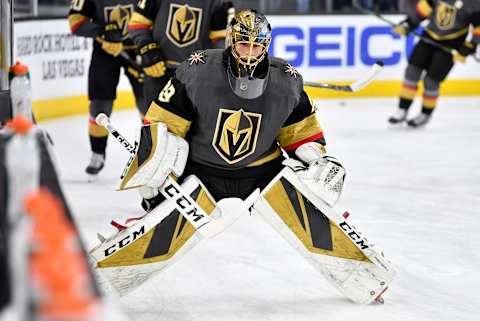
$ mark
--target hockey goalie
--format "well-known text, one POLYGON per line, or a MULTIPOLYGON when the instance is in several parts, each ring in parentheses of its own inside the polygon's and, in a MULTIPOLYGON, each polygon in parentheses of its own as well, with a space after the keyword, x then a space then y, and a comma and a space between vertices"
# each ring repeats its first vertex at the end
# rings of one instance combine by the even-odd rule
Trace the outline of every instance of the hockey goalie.
POLYGON ((259 215, 320 272, 339 291, 354 302, 367 304, 378 301, 396 275, 389 261, 364 238, 361 233, 334 208, 343 188, 345 170, 338 160, 325 153, 326 142, 312 102, 304 90, 302 76, 284 60, 267 55, 271 39, 271 28, 264 15, 250 9, 237 13, 227 31, 227 50, 215 49, 195 52, 178 67, 174 75, 151 104, 146 115, 146 125, 141 128, 138 143, 131 145, 106 121, 102 124, 133 154, 122 176, 120 190, 139 188, 146 215, 117 225, 118 233, 102 242, 89 253, 104 289, 124 295, 167 267, 184 255, 204 238, 220 233, 240 215, 249 212, 259 215), (216 202, 233 196, 244 201, 233 213, 222 211, 216 202))

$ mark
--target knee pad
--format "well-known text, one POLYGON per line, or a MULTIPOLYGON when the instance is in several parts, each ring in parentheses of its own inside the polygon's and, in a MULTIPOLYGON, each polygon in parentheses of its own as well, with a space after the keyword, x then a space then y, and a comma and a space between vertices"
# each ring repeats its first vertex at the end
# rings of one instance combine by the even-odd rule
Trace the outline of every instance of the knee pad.
POLYGON ((424 79, 424 90, 426 95, 431 96, 438 96, 441 82, 438 80, 434 79, 427 74, 425 78, 424 79))
POLYGON ((411 64, 409 64, 406 69, 405 74, 405 80, 410 83, 415 84, 421 79, 422 73, 422 69, 411 64))
POLYGON ((112 112, 113 104, 113 100, 102 100, 96 99, 90 101, 89 111, 91 117, 95 118, 98 114, 103 113, 104 113, 108 116, 110 116, 112 112))

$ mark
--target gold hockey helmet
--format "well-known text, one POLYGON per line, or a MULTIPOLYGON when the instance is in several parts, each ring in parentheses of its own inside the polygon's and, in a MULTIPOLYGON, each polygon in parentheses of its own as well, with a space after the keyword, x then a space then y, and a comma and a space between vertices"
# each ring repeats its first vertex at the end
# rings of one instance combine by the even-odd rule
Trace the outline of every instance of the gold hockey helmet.
POLYGON ((266 57, 271 41, 271 27, 264 15, 259 13, 254 9, 247 9, 238 12, 232 20, 227 33, 227 42, 230 46, 232 55, 237 61, 239 68, 253 69, 266 57), (240 46, 242 50, 240 52, 240 46))

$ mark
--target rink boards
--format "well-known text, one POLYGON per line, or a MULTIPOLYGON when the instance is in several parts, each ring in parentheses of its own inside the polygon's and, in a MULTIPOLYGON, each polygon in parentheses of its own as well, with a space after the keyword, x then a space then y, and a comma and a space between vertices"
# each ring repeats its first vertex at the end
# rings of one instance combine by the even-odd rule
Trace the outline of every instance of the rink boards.
MULTIPOLYGON (((374 17, 347 15, 310 15, 306 16, 269 16, 273 30, 271 54, 284 58, 297 68, 308 81, 347 83, 357 79, 363 75, 377 59, 385 62, 385 69, 375 82, 363 91, 355 94, 345 94, 319 89, 308 90, 310 95, 315 98, 396 96, 398 94, 408 55, 415 43, 414 38, 403 38, 392 33, 390 27, 374 17)), ((14 57, 29 66, 32 80, 34 107, 37 118, 41 120, 86 112, 88 104, 86 96, 88 68, 92 46, 91 40, 71 35, 66 18, 57 19, 16 21, 14 31, 14 57)), ((470 58, 468 64, 455 66, 442 90, 443 95, 459 96, 480 94, 480 65, 470 58)), ((122 77, 119 86, 119 93, 115 104, 117 108, 127 108, 134 105, 134 100, 130 92, 127 77, 122 77)), ((398 21, 402 16, 388 16, 390 20, 398 21)))

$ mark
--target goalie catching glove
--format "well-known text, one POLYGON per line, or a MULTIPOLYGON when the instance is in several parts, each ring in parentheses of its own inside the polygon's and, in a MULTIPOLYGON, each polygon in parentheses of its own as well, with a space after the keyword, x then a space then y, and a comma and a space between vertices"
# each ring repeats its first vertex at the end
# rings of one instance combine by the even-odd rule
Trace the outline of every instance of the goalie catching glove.
POLYGON ((186 164, 189 150, 188 143, 182 138, 167 131, 167 126, 163 123, 157 123, 149 125, 141 126, 139 142, 135 155, 131 157, 121 177, 122 180, 119 189, 121 190, 141 187, 141 193, 143 198, 152 198, 158 194, 158 189, 165 181, 168 175, 172 174, 178 176, 182 175, 186 164))
POLYGON ((313 192, 317 195, 329 205, 333 207, 336 203, 340 196, 342 191, 345 177, 345 170, 341 163, 334 157, 325 155, 323 146, 314 142, 310 142, 300 146, 296 149, 295 154, 301 162, 292 158, 285 160, 283 164, 294 170, 298 178, 313 192))

